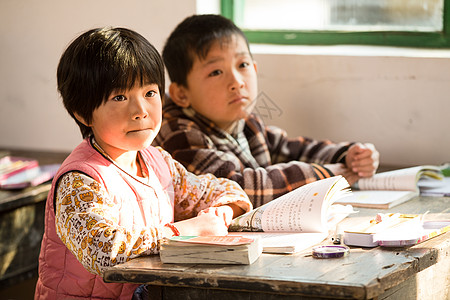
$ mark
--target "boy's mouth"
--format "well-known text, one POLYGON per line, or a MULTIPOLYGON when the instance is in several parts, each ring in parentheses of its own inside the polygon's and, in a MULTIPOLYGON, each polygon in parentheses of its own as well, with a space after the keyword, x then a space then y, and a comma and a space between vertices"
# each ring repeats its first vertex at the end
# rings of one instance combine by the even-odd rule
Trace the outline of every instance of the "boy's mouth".
POLYGON ((247 101, 247 98, 243 96, 238 96, 234 98, 230 101, 230 104, 234 104, 234 103, 247 101))

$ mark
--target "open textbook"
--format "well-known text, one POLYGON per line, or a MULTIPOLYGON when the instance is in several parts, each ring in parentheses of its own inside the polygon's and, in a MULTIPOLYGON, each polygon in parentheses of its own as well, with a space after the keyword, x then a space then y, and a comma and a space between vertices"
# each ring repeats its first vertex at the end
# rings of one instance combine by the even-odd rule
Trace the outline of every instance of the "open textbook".
POLYGON ((434 180, 442 180, 443 176, 439 166, 424 165, 390 171, 386 172, 378 173, 369 178, 361 178, 353 187, 353 191, 352 195, 336 202, 342 204, 350 204, 355 207, 362 207, 382 209, 387 209, 407 201, 419 195, 420 192, 418 183, 421 178, 426 178, 434 180))
POLYGON ((335 201, 351 193, 348 182, 341 176, 336 176, 304 185, 270 202, 234 219, 229 227, 230 235, 239 235, 247 237, 257 237, 261 238, 264 253, 292 253, 300 251, 323 241, 327 236, 329 230, 353 211, 352 206, 333 205, 335 201))

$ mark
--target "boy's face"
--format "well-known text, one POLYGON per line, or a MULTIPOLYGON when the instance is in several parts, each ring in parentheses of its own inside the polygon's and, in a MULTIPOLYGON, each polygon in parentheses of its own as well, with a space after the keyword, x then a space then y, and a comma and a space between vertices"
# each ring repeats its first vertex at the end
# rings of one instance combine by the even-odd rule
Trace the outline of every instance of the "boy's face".
POLYGON ((113 91, 106 101, 93 111, 91 127, 96 140, 102 148, 105 151, 114 159, 128 151, 134 151, 143 149, 149 146, 157 135, 161 125, 162 104, 159 89, 157 84, 144 84, 143 86, 135 85, 132 89, 123 91, 113 91))
POLYGON ((219 127, 226 130, 236 121, 246 117, 251 110, 253 101, 256 100, 257 92, 257 86, 256 65, 250 54, 245 40, 240 35, 233 35, 229 41, 221 43, 217 41, 213 43, 205 59, 195 58, 192 69, 187 76, 187 86, 184 90, 184 95, 187 101, 186 106, 190 105, 193 109, 213 122, 219 127))

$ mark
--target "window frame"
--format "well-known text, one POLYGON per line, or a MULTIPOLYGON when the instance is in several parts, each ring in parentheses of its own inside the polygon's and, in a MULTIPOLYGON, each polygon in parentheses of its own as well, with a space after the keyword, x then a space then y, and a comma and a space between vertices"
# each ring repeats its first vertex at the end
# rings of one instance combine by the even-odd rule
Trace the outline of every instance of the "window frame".
MULTIPOLYGON (((246 35, 250 43, 263 44, 294 45, 365 45, 388 46, 410 47, 423 48, 450 48, 450 0, 444 0, 443 15, 443 32, 384 31, 364 32, 366 31, 356 32, 320 31, 271 30, 249 30, 243 29, 244 34, 246 35)), ((221 15, 235 21, 241 19, 245 0, 221 0, 221 15)))

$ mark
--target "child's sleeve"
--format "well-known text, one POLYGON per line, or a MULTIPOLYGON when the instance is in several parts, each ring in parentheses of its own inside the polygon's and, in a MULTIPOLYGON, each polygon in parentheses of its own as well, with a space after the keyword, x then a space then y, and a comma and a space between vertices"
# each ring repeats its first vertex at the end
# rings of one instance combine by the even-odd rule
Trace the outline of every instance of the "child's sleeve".
POLYGON ((353 143, 346 142, 334 143, 328 140, 317 140, 305 137, 288 138, 287 133, 278 127, 271 126, 265 128, 264 134, 271 158, 272 164, 289 162, 293 160, 309 163, 322 164, 345 163, 345 159, 348 149, 353 143))
POLYGON ((224 178, 218 178, 211 174, 195 175, 187 170, 182 164, 176 161, 165 151, 159 148, 169 166, 173 178, 175 205, 175 221, 179 221, 197 216, 200 211, 209 207, 219 206, 234 203, 245 211, 250 211, 253 207, 247 195, 237 183, 231 180, 224 178))
POLYGON ((125 262, 132 258, 145 254, 159 253, 158 242, 161 230, 157 228, 147 228, 141 227, 127 228, 119 226, 119 204, 115 203, 109 198, 107 193, 97 181, 84 174, 76 172, 69 172, 62 177, 56 191, 56 230, 59 237, 66 246, 77 258, 84 267, 90 272, 98 275, 102 275, 103 270, 108 267, 125 262))
POLYGON ((332 172, 325 168, 322 164, 339 162, 346 159, 344 158, 351 143, 334 144, 328 141, 320 142, 301 138, 295 139, 288 139, 286 133, 280 129, 266 127, 259 119, 251 115, 248 120, 244 133, 250 149, 247 153, 239 147, 217 134, 213 130, 209 131, 195 122, 180 118, 172 118, 163 122, 157 141, 161 146, 172 154, 175 160, 179 161, 191 172, 198 174, 212 173, 217 177, 225 177, 237 182, 244 190, 255 208, 262 205, 302 185, 325 178, 333 176, 332 172))

